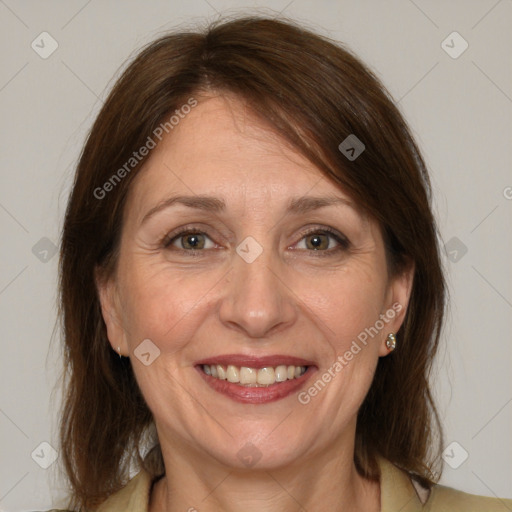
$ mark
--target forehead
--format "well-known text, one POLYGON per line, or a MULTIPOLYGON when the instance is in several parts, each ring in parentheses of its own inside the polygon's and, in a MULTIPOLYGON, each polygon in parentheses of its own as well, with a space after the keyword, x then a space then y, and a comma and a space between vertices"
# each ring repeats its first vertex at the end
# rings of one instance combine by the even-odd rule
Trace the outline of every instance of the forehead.
POLYGON ((244 101, 236 97, 217 96, 200 99, 198 105, 177 124, 154 150, 133 185, 129 200, 131 208, 141 214, 145 207, 163 200, 171 193, 206 195, 213 195, 223 198, 227 204, 242 200, 246 204, 263 205, 272 199, 272 204, 288 202, 289 198, 303 196, 307 194, 336 196, 349 199, 338 187, 327 179, 315 166, 253 114, 244 101))

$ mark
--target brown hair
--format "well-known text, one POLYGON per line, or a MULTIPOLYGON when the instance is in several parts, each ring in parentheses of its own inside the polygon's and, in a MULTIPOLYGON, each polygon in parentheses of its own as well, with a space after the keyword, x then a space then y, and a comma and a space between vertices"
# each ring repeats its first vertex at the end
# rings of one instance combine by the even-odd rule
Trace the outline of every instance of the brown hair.
MULTIPOLYGON (((437 480, 433 469, 439 458, 442 435, 439 420, 427 381, 438 345, 444 310, 445 289, 434 220, 430 206, 430 184, 424 161, 400 113, 379 81, 358 59, 340 45, 289 22, 253 17, 212 24, 202 33, 189 32, 166 35, 147 46, 126 69, 110 93, 89 134, 79 162, 63 228, 60 268, 61 313, 64 334, 67 386, 60 431, 63 462, 73 490, 72 507, 94 508, 125 483, 129 462, 135 460, 144 467, 140 451, 153 418, 136 383, 129 358, 120 359, 108 343, 95 283, 95 268, 110 276, 115 267, 125 202, 130 185, 146 160, 142 158, 103 194, 97 192, 143 146, 161 123, 195 95, 228 92, 243 98, 262 119, 352 197, 355 201, 379 222, 386 243, 388 263, 392 273, 402 272, 411 261, 415 265, 413 289, 404 323, 397 335, 400 347, 392 356, 380 359, 372 386, 358 414, 355 460, 359 473, 371 479, 378 479, 377 456, 383 456, 428 485, 437 480), (351 162, 337 147, 351 133, 365 144, 365 152, 351 162)), ((149 468, 153 475, 162 469, 149 468)))

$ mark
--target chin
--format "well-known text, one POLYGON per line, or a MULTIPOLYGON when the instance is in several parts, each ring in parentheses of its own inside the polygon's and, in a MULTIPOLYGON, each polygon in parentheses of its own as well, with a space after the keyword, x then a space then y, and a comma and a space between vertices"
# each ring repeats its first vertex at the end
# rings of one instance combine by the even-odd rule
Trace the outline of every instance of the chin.
POLYGON ((252 434, 247 434, 235 436, 229 440, 229 445, 225 442, 212 444, 204 447, 208 453, 221 464, 229 468, 253 470, 273 470, 286 467, 294 464, 298 458, 302 458, 312 444, 310 439, 289 438, 288 433, 277 435, 271 431, 276 428, 276 422, 272 422, 272 428, 254 430, 252 434), (229 446, 228 451, 225 446, 229 446))

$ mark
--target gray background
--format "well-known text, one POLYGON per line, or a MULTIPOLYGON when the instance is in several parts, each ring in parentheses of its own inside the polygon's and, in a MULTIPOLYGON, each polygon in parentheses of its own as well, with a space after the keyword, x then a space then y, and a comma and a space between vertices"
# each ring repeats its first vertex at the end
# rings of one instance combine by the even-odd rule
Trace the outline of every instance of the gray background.
POLYGON ((0 223, 1 227, 0 304, 1 373, 0 422, 1 436, 0 511, 44 509, 59 504, 63 484, 55 463, 51 465, 52 451, 43 441, 59 450, 55 435, 60 392, 55 386, 60 370, 59 337, 51 341, 56 315, 56 273, 58 256, 54 255, 73 171, 85 136, 122 63, 143 45, 174 26, 189 27, 224 14, 250 13, 283 14, 347 44, 376 71, 397 100, 419 142, 432 173, 436 210, 444 244, 449 244, 445 259, 450 285, 452 304, 433 381, 446 433, 446 462, 442 483, 479 494, 512 498, 512 373, 511 315, 512 311, 511 223, 512 203, 511 143, 512 127, 512 44, 512 4, 511 0, 449 1, 420 0, 366 1, 290 0, 258 2, 220 0, 140 1, 0 1, 1 66, 0 70, 1 154, 0 223), (30 46, 34 40, 40 53, 51 49, 49 37, 39 35, 45 30, 58 42, 58 49, 45 60, 30 46), (456 30, 470 46, 457 58, 450 57, 463 49, 463 40, 451 33, 456 30))

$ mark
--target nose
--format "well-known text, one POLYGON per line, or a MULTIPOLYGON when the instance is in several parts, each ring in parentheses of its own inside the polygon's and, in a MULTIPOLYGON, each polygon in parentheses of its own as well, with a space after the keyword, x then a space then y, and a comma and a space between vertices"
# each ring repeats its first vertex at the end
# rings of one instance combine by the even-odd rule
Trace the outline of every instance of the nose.
POLYGON ((224 294, 219 312, 222 323, 228 327, 239 331, 251 338, 264 338, 288 328, 296 321, 297 309, 293 300, 293 293, 286 284, 284 276, 278 274, 279 265, 272 265, 271 257, 265 255, 266 250, 254 262, 248 263, 236 255, 232 271, 229 274, 229 281, 224 289, 224 294))

